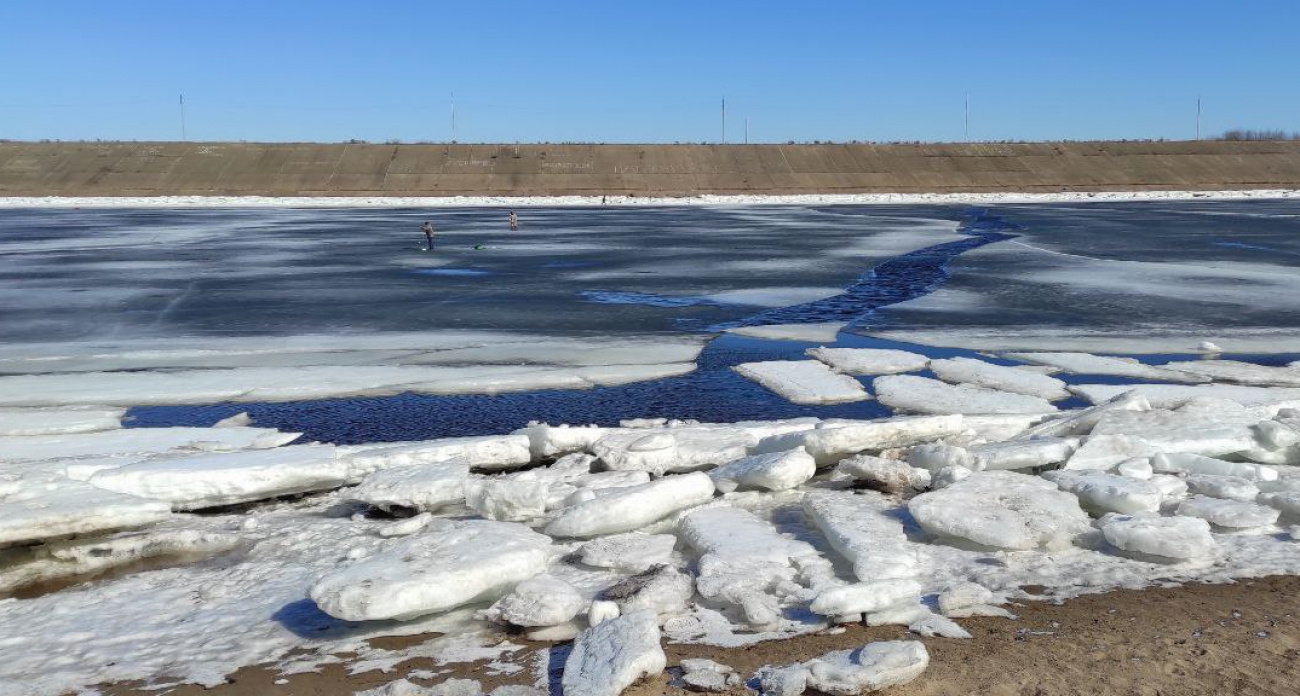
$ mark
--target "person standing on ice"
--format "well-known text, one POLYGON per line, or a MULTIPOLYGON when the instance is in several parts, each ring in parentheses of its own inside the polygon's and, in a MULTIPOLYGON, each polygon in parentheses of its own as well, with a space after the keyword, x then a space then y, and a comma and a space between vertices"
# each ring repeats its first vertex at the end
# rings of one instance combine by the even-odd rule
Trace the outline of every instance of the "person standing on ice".
POLYGON ((511 231, 517 231, 518 227, 518 214, 514 211, 509 212, 509 223, 511 231))
POLYGON ((422 231, 426 239, 426 251, 431 251, 433 247, 433 241, 435 234, 434 228, 430 221, 423 222, 422 231))

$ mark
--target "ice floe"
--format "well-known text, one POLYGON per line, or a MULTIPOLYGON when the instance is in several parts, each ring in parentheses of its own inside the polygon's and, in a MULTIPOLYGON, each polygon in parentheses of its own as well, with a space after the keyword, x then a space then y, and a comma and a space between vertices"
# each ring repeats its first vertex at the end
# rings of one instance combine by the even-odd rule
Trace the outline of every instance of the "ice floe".
POLYGON ((1132 358, 1096 355, 1084 353, 1021 352, 1007 354, 1003 357, 1029 363, 1054 367, 1068 373, 1088 375, 1105 375, 1135 379, 1174 382, 1201 383, 1210 381, 1209 377, 1176 370, 1164 369, 1145 364, 1132 358))
POLYGON ((1069 386, 1069 390, 1095 404, 1103 403, 1125 392, 1134 391, 1146 399, 1153 408, 1177 408, 1194 399, 1205 397, 1229 400, 1245 405, 1285 405, 1300 404, 1300 388, 1280 387, 1261 387, 1226 384, 1208 384, 1194 385, 1160 384, 1116 385, 1112 384, 1078 384, 1069 386))
POLYGON ((929 656, 924 644, 917 641, 885 641, 870 643, 858 649, 834 651, 801 663, 782 667, 765 667, 757 674, 764 696, 798 696, 810 688, 822 693, 838 696, 854 696, 910 682, 924 672, 929 663, 929 656))
POLYGON ((835 341, 840 331, 846 325, 839 323, 824 323, 822 324, 781 324, 739 327, 728 329, 728 333, 754 338, 797 341, 820 343, 827 343, 835 341))
POLYGON ((815 360, 801 361, 775 361, 742 363, 732 368, 738 373, 759 383, 795 404, 835 404, 867 400, 871 397, 856 379, 833 371, 823 363, 815 360))
POLYGON ((1279 513, 1277 509, 1242 501, 1218 499, 1201 496, 1195 496, 1180 503, 1177 509, 1178 515, 1203 519, 1218 527, 1233 529, 1256 528, 1271 525, 1278 520, 1279 513))
POLYGON ((838 348, 817 347, 808 349, 806 354, 826 364, 836 371, 844 374, 858 376, 896 374, 924 370, 930 363, 930 359, 923 355, 907 351, 894 349, 838 348))
POLYGON ((873 384, 878 401, 893 409, 904 412, 934 414, 954 414, 958 413, 979 414, 1047 413, 1057 411, 1046 399, 962 384, 954 386, 938 380, 910 375, 889 375, 876 378, 873 384))
POLYGON ((931 360, 929 367, 939 379, 952 384, 962 384, 1037 397, 1052 401, 1070 397, 1063 381, 1049 376, 968 358, 958 358, 931 360))

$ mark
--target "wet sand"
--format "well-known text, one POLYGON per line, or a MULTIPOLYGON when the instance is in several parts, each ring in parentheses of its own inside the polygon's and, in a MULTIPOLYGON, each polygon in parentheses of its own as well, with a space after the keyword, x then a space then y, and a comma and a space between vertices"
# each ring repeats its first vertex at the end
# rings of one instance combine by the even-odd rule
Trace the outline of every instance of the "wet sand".
MULTIPOLYGON (((886 691, 897 696, 947 696, 1164 695, 1293 695, 1300 689, 1300 577, 1275 576, 1225 585, 1204 585, 1115 592, 1078 598, 1062 604, 1031 603, 1010 607, 1020 618, 1015 621, 992 618, 958 620, 973 636, 972 640, 924 639, 932 657, 929 669, 913 683, 886 691)), ((386 674, 375 671, 348 676, 345 661, 317 673, 282 676, 264 667, 249 667, 234 674, 228 684, 211 689, 185 685, 169 692, 182 695, 253 696, 260 694, 343 696, 405 677, 410 670, 449 670, 436 678, 478 678, 487 690, 503 684, 533 684, 540 644, 530 644, 512 660, 526 668, 512 675, 488 674, 485 663, 439 666, 417 658, 386 674)), ((670 667, 687 657, 706 657, 728 664, 747 676, 765 664, 785 664, 875 640, 908 639, 906 628, 851 626, 841 633, 815 635, 733 649, 665 644, 670 667)), ((685 693, 664 675, 629 688, 627 696, 685 693)), ((158 694, 131 684, 101 686, 104 694, 158 694)), ((419 637, 372 641, 377 647, 396 648, 420 642, 419 637)), ((431 680, 411 679, 426 686, 431 680)))

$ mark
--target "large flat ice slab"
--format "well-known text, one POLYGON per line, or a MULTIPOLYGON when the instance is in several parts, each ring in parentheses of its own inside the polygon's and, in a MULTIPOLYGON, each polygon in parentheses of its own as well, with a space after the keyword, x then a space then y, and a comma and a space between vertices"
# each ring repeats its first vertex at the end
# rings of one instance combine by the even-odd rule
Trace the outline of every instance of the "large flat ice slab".
POLYGON ((404 620, 445 611, 470 603, 497 599, 523 581, 545 571, 550 540, 520 524, 486 521, 467 521, 446 524, 396 543, 380 553, 327 574, 310 587, 310 596, 323 611, 338 618, 351 621, 391 619, 404 620))
POLYGON ((762 693, 772 696, 801 696, 808 688, 833 696, 857 696, 910 682, 924 672, 929 663, 929 656, 924 644, 918 641, 884 641, 869 643, 858 649, 833 651, 807 661, 782 667, 766 667, 758 672, 762 693))
POLYGON ((143 527, 156 523, 171 515, 171 507, 167 503, 101 489, 85 483, 59 477, 34 476, 5 487, 8 492, 0 492, 0 548, 8 546, 64 537, 143 527))
POLYGON ((924 370, 930 363, 930 359, 923 355, 907 351, 891 349, 841 348, 818 347, 807 349, 806 354, 826 364, 839 373, 858 376, 896 374, 924 370))
POLYGON ((1074 495, 1058 490, 1056 485, 1041 478, 1005 471, 978 472, 943 489, 922 494, 911 500, 907 508, 926 531, 942 538, 964 540, 986 547, 1009 549, 1061 548, 1069 545, 1074 537, 1089 528, 1090 521, 1074 495))
POLYGON ((125 409, 88 407, 48 408, 0 408, 0 436, 28 436, 84 433, 118 429, 121 425, 121 419, 125 413, 125 409))
POLYGON ((805 361, 773 361, 737 364, 733 369, 740 374, 759 383, 795 404, 832 404, 862 401, 870 398, 864 387, 854 378, 835 372, 821 362, 809 360, 805 361))
POLYGON ((338 458, 334 445, 305 445, 266 450, 157 458, 97 472, 88 480, 94 487, 170 503, 175 510, 192 510, 266 499, 280 496, 338 488, 349 480, 350 468, 346 461, 338 458))
POLYGON ((635 530, 676 512, 709 501, 713 496, 715 488, 713 482, 707 474, 698 472, 689 474, 669 476, 649 483, 619 489, 614 492, 566 509, 559 517, 546 526, 545 532, 551 536, 585 538, 635 530))
POLYGON ((1008 414, 1053 412, 1058 410, 1042 397, 1030 396, 966 385, 951 385, 941 381, 912 375, 891 375, 876 378, 873 384, 879 401, 895 410, 913 413, 936 414, 1008 414))

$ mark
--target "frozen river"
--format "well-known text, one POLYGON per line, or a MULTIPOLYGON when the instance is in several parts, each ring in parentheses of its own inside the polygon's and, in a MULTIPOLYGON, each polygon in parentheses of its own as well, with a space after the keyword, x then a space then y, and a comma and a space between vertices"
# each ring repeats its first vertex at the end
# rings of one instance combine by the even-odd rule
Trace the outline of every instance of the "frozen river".
MULTIPOLYGON (((453 332, 507 332, 593 341, 616 337, 704 337, 731 325, 840 322, 856 333, 876 333, 937 357, 980 348, 1005 349, 1006 335, 1138 337, 1172 334, 1193 345, 1192 337, 1264 336, 1233 353, 1297 352, 1289 337, 1300 332, 1300 201, 1204 201, 1006 204, 984 208, 953 205, 790 206, 525 209, 518 232, 507 229, 505 209, 0 209, 0 340, 26 359, 0 363, 0 373, 45 370, 33 355, 165 354, 179 341, 212 347, 343 334, 358 342, 453 332), (425 252, 419 227, 428 218, 439 230, 434 252, 425 252)), ((614 423, 623 418, 664 416, 719 421, 804 415, 870 417, 887 413, 876 402, 820 407, 796 406, 733 374, 728 367, 744 360, 796 358, 808 344, 728 337, 705 348, 695 374, 584 391, 531 391, 505 396, 399 396, 137 408, 137 425, 204 424, 245 409, 265 425, 305 430, 308 437, 343 442, 505 432, 530 420, 614 423)), ((134 359, 97 369, 211 367, 134 359)), ((371 351, 363 363, 402 364, 404 349, 371 351)), ((837 345, 897 345, 843 333, 837 345)))

